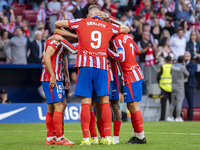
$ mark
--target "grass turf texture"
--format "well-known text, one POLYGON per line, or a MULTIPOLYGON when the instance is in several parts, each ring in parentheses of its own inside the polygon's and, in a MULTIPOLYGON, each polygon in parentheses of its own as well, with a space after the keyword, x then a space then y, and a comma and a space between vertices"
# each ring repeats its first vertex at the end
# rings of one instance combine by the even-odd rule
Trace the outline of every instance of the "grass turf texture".
POLYGON ((113 150, 131 149, 140 150, 140 149, 145 150, 157 150, 159 149, 164 150, 175 149, 175 150, 179 149, 184 150, 182 149, 189 150, 189 149, 196 150, 200 150, 200 122, 187 122, 179 123, 173 122, 175 123, 167 122, 144 122, 144 126, 145 134, 147 140, 147 144, 143 145, 128 145, 123 143, 128 141, 133 134, 133 130, 131 124, 132 123, 122 123, 120 134, 120 144, 114 145, 109 146, 105 145, 80 146, 80 142, 82 139, 81 129, 79 123, 65 123, 65 136, 77 144, 73 146, 44 145, 46 137, 46 128, 45 123, 38 123, 0 124, 0 149, 3 150, 48 150, 55 149, 53 150, 76 149, 89 149, 102 150, 106 149, 113 150))

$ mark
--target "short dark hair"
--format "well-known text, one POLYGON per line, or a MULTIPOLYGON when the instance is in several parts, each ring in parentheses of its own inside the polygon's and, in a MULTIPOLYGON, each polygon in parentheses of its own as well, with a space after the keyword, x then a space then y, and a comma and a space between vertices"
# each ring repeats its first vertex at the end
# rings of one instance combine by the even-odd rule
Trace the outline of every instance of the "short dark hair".
POLYGON ((17 27, 16 26, 15 31, 18 29, 22 29, 21 30, 24 34, 24 29, 21 27, 17 27))
POLYGON ((178 63, 183 63, 184 61, 184 56, 179 56, 178 59, 178 63))
POLYGON ((4 33, 9 31, 3 29, 1 32, 1 37, 3 37, 4 33))
POLYGON ((178 27, 176 31, 177 34, 179 31, 183 31, 185 30, 181 27, 178 27))
POLYGON ((172 59, 169 55, 166 57, 165 58, 166 63, 167 62, 171 62, 171 58, 172 59))

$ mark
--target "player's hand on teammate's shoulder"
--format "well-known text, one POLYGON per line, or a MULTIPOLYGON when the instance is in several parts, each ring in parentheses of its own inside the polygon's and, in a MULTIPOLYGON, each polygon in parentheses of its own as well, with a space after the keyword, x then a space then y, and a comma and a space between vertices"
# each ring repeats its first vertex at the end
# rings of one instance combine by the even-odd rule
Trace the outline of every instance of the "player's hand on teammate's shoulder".
POLYGON ((55 76, 51 76, 50 81, 50 88, 53 89, 54 87, 55 85, 57 89, 56 77, 55 76))
POLYGON ((52 40, 54 40, 59 41, 59 42, 63 40, 63 37, 59 35, 53 35, 49 38, 52 40))

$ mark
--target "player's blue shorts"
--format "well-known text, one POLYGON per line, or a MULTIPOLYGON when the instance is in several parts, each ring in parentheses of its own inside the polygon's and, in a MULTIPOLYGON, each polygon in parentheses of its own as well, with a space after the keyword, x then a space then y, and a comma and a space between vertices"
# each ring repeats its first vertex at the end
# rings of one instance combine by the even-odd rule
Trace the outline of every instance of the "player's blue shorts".
MULTIPOLYGON (((119 77, 117 73, 115 73, 113 74, 114 80, 115 81, 110 81, 109 90, 109 100, 119 100, 119 85, 120 87, 119 77)), ((92 100, 97 101, 99 101, 99 99, 95 91, 93 89, 92 96, 92 100)))
POLYGON ((139 81, 128 84, 129 85, 124 85, 123 88, 124 102, 127 103, 137 101, 141 101, 142 99, 142 86, 143 80, 139 80, 139 81))
POLYGON ((119 77, 117 73, 113 73, 114 81, 112 81, 110 82, 109 93, 109 100, 119 100, 119 90, 120 84, 119 77))
POLYGON ((108 82, 108 74, 107 70, 100 69, 96 68, 88 67, 82 67, 80 68, 79 68, 77 80, 75 91, 75 95, 79 96, 88 97, 92 97, 92 93, 94 89, 98 97, 100 96, 109 95, 108 82))
POLYGON ((63 102, 63 98, 66 98, 65 89, 63 85, 63 82, 61 81, 56 81, 58 89, 57 89, 55 85, 53 89, 51 89, 49 84, 51 83, 48 81, 46 82, 42 82, 42 84, 46 99, 47 103, 47 104, 59 102, 63 102))

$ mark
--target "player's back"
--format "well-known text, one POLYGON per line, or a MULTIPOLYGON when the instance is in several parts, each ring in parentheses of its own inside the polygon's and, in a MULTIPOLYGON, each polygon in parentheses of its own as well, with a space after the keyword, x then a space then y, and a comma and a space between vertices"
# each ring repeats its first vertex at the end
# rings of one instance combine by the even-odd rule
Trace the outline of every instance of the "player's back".
POLYGON ((88 18, 86 19, 79 19, 71 20, 69 23, 70 28, 75 30, 78 35, 79 39, 80 50, 78 52, 78 56, 76 64, 76 67, 91 67, 103 69, 107 69, 107 47, 109 42, 113 35, 119 33, 120 29, 121 28, 117 25, 112 24, 108 22, 103 21, 97 18, 88 18))
POLYGON ((66 50, 59 42, 54 40, 49 39, 45 42, 45 46, 42 56, 42 62, 43 68, 41 76, 41 81, 50 81, 50 75, 47 70, 46 67, 44 60, 45 55, 48 48, 50 46, 54 48, 55 52, 52 56, 51 59, 51 65, 54 72, 56 76, 56 79, 59 80, 63 80, 64 76, 63 77, 64 67, 64 63, 63 65, 64 60, 64 56, 66 52, 66 50))
POLYGON ((119 34, 114 37, 113 42, 114 46, 116 44, 118 44, 120 47, 122 43, 123 48, 124 46, 125 56, 125 61, 120 63, 121 65, 122 70, 125 71, 131 70, 138 66, 138 63, 137 63, 135 55, 139 54, 139 48, 138 50, 137 46, 130 35, 128 34, 119 34))

